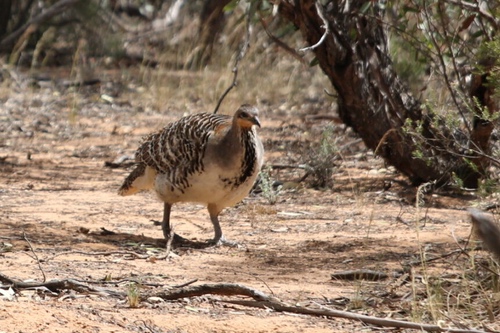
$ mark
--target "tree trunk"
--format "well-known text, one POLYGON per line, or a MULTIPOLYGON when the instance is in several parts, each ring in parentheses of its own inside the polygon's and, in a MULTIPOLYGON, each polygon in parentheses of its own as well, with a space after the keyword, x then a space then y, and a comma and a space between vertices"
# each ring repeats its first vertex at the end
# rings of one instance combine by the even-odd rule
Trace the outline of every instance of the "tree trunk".
POLYGON ((199 38, 196 47, 190 54, 186 63, 185 67, 192 69, 198 69, 207 65, 212 55, 213 46, 218 35, 224 27, 225 21, 223 9, 232 0, 205 0, 201 14, 200 13, 199 38))
POLYGON ((0 38, 6 34, 8 28, 8 24, 10 20, 11 10, 12 1, 10 0, 5 0, 0 2, 0 38))
POLYGON ((342 121, 360 135, 365 144, 410 179, 414 185, 436 180, 438 184, 446 183, 457 169, 457 165, 464 165, 463 159, 459 155, 460 148, 451 131, 409 93, 396 74, 389 55, 386 33, 383 24, 383 11, 377 7, 377 2, 371 2, 373 8, 369 15, 361 14, 361 8, 368 3, 364 0, 342 1, 331 1, 324 8, 315 0, 280 1, 279 13, 298 27, 307 43, 311 45, 320 67, 330 80, 338 95, 338 112, 342 121), (417 124, 421 124, 419 135, 426 139, 419 143, 410 132, 417 129, 417 124), (326 24, 330 30, 324 37, 326 24))

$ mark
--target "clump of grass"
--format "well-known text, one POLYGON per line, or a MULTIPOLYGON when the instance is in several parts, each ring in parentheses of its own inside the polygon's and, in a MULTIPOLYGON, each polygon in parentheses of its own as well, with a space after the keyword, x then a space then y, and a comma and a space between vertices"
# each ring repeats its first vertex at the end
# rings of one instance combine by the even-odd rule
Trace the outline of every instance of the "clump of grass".
POLYGON ((127 290, 127 296, 128 304, 130 308, 135 308, 139 307, 140 301, 140 285, 137 283, 133 282, 128 285, 127 290))
POLYGON ((334 134, 334 130, 332 126, 328 126, 322 131, 320 141, 309 149, 309 156, 306 165, 306 170, 308 175, 312 176, 311 181, 311 186, 318 188, 325 188, 333 186, 333 173, 336 167, 335 162, 339 157, 339 149, 337 143, 337 138, 334 134))

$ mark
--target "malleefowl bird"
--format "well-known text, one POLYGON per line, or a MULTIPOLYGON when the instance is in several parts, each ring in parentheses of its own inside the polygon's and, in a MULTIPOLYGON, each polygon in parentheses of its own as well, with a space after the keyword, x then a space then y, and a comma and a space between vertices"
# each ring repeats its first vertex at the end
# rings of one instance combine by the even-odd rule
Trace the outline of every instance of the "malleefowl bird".
POLYGON ((162 226, 164 237, 168 240, 171 235, 170 213, 172 205, 179 202, 189 202, 206 204, 215 233, 212 243, 217 244, 233 244, 225 239, 219 221, 219 215, 224 208, 235 205, 248 195, 262 167, 264 151, 262 143, 256 132, 256 126, 260 127, 259 112, 256 107, 244 103, 235 113, 234 116, 204 113, 190 115, 168 125, 159 131, 146 137, 136 152, 135 158, 136 164, 135 168, 125 180, 118 192, 122 196, 132 195, 142 190, 153 190, 164 204, 162 226))

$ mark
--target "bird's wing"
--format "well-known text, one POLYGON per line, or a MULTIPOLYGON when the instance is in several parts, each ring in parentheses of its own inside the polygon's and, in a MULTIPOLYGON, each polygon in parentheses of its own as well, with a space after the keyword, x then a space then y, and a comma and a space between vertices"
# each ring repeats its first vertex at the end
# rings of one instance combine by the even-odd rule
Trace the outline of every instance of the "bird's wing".
POLYGON ((136 153, 136 161, 155 169, 159 173, 167 175, 170 179, 171 184, 176 185, 181 185, 185 183, 190 175, 194 173, 203 171, 203 159, 208 140, 215 132, 219 132, 221 127, 225 127, 231 122, 231 117, 224 115, 217 115, 204 113, 200 113, 185 117, 176 122, 170 124, 161 130, 146 137, 139 148, 136 153))

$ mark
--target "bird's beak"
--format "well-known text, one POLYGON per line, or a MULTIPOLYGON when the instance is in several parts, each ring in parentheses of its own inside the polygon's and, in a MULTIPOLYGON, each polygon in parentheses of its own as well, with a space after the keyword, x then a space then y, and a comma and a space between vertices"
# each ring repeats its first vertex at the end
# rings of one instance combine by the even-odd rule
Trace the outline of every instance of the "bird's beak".
POLYGON ((260 129, 261 128, 261 124, 259 118, 256 116, 252 118, 253 122, 253 124, 257 125, 260 129))

